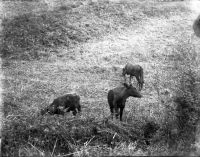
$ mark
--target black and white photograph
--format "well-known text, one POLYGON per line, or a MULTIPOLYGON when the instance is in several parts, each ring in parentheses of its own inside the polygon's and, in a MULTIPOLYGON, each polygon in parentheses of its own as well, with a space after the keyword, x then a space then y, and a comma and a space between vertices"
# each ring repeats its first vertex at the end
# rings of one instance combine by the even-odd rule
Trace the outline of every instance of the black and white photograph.
POLYGON ((200 0, 0 0, 0 131, 0 156, 5 157, 92 157, 127 156, 200 156, 200 0))

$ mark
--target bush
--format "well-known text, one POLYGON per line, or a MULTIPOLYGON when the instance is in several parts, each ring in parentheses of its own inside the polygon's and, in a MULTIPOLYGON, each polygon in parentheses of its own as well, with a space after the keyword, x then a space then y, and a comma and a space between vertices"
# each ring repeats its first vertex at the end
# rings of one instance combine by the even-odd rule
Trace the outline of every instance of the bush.
MULTIPOLYGON (((177 80, 175 86, 176 86, 174 98, 173 100, 176 106, 175 110, 173 115, 175 116, 173 121, 171 121, 177 125, 176 129, 176 138, 172 137, 174 143, 175 140, 176 142, 176 146, 178 145, 180 141, 184 141, 184 147, 182 144, 182 149, 191 148, 191 144, 195 142, 195 135, 200 115, 200 108, 199 104, 200 104, 199 86, 197 82, 199 79, 199 75, 196 70, 197 65, 198 67, 197 60, 197 54, 194 48, 190 42, 191 41, 179 41, 179 42, 176 46, 173 52, 174 56, 174 60, 171 63, 175 66, 176 72, 176 78, 177 80)), ((174 132, 173 131, 172 129, 170 133, 174 132)))

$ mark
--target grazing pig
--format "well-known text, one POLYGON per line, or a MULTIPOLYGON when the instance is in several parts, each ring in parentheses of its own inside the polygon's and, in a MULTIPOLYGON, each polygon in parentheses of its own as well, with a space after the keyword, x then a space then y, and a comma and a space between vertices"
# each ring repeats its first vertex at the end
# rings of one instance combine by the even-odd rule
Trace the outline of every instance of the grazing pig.
POLYGON ((124 106, 125 108, 126 99, 131 96, 134 97, 136 97, 141 98, 142 96, 138 90, 137 92, 137 89, 131 85, 129 85, 125 83, 123 85, 125 86, 121 87, 117 87, 111 90, 110 89, 107 96, 109 107, 110 105, 110 109, 112 117, 113 119, 113 112, 115 112, 115 115, 117 119, 119 114, 119 108, 120 110, 120 121, 122 121, 122 117, 124 106))
POLYGON ((122 69, 122 74, 125 80, 126 83, 125 75, 127 75, 125 74, 130 75, 130 79, 129 82, 131 85, 131 80, 133 76, 135 76, 137 80, 139 87, 140 92, 143 87, 144 82, 143 73, 143 68, 139 65, 133 65, 129 63, 122 69))
POLYGON ((77 109, 79 113, 80 111, 81 113, 80 98, 78 95, 74 94, 66 94, 66 95, 58 97, 59 98, 54 99, 53 103, 52 103, 44 109, 41 110, 41 115, 45 115, 43 114, 48 113, 52 115, 55 114, 59 114, 64 115, 65 112, 69 112, 72 111, 73 115, 76 115, 77 113, 77 109))

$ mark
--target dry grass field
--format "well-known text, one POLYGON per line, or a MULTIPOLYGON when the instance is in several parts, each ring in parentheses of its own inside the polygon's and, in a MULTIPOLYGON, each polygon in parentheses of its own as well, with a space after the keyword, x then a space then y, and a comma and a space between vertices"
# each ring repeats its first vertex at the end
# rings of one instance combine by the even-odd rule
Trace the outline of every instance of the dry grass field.
MULTIPOLYGON (((1 13, 2 25, 2 42, 1 47, 3 79, 3 109, 2 152, 3 156, 91 156, 114 155, 198 155, 200 150, 198 142, 199 98, 198 92, 199 68, 199 39, 193 34, 192 25, 197 13, 190 8, 191 1, 173 1, 167 2, 134 0, 124 1, 97 1, 78 0, 74 1, 46 1, 33 2, 21 1, 5 1, 1 2, 5 10, 1 13), (110 119, 110 112, 107 100, 107 94, 110 89, 119 86, 123 83, 122 69, 127 62, 141 65, 144 69, 144 78, 145 82, 141 99, 131 98, 127 100, 122 122, 110 119), (70 113, 66 113, 65 116, 39 115, 41 109, 50 104, 53 99, 67 93, 76 93, 81 96, 82 114, 75 117, 70 113), (160 128, 151 139, 151 145, 145 145, 143 134, 145 125, 150 122, 157 124, 160 128), (182 97, 194 110, 188 110, 186 115, 190 115, 187 121, 174 120, 174 118, 185 119, 179 115, 184 112, 177 109, 176 97, 182 97), (176 121, 189 124, 185 128, 175 125, 176 121), (192 121, 195 126, 194 135, 188 129, 192 121), (170 90, 170 95, 163 94, 166 90, 170 90), (175 130, 181 130, 175 135, 171 132, 175 130)), ((136 87, 136 79, 132 82, 136 87)))

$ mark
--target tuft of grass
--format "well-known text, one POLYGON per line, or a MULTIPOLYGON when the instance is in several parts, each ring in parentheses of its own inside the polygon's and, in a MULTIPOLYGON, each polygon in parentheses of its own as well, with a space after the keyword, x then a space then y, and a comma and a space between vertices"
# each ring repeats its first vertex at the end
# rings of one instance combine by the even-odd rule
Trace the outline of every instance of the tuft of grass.
POLYGON ((79 157, 87 151, 91 153, 97 148, 97 144, 101 148, 106 145, 108 147, 113 148, 113 150, 103 151, 104 154, 109 153, 117 155, 117 154, 126 155, 135 152, 135 154, 140 153, 136 151, 136 143, 133 145, 130 144, 122 145, 122 142, 133 142, 140 139, 143 140, 143 127, 136 129, 136 124, 129 124, 111 121, 106 118, 101 120, 92 118, 73 118, 57 116, 49 116, 43 117, 35 115, 29 116, 32 114, 22 111, 17 114, 8 117, 4 123, 2 134, 3 135, 2 144, 2 150, 3 156, 18 156, 20 150, 20 154, 25 154, 29 156, 32 154, 38 154, 41 156, 45 156, 45 153, 49 153, 57 155, 62 155, 71 153, 76 154, 79 152, 79 157), (122 152, 120 151, 124 148, 127 148, 122 152))

